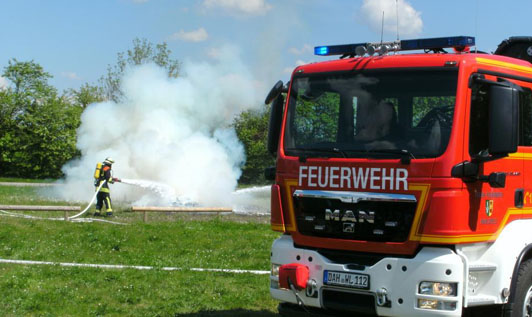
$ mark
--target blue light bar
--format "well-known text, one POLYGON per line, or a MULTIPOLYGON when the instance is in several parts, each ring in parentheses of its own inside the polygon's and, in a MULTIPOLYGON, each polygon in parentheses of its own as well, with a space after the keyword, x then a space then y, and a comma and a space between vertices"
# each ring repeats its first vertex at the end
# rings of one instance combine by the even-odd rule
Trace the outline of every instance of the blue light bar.
POLYGON ((335 45, 327 46, 323 46, 315 47, 314 51, 316 56, 317 55, 325 56, 336 55, 342 55, 348 53, 354 53, 357 46, 366 46, 367 43, 361 43, 359 44, 335 45))
POLYGON ((383 52, 392 51, 422 50, 429 49, 437 49, 450 48, 452 47, 460 49, 475 45, 475 38, 468 36, 458 36, 454 37, 446 37, 421 39, 403 40, 394 42, 378 43, 364 43, 340 45, 322 46, 315 47, 315 55, 325 56, 336 55, 356 55, 356 47, 362 47, 367 48, 371 46, 377 51, 382 47, 386 46, 387 50, 382 50, 383 52))
POLYGON ((314 52, 315 50, 315 55, 328 55, 329 51, 329 47, 327 46, 321 46, 319 47, 315 47, 314 52))
POLYGON ((404 40, 400 41, 401 43, 401 50, 410 50, 442 48, 458 47, 467 47, 475 45, 475 38, 466 36, 458 36, 456 37, 450 37, 432 38, 424 39, 404 40))

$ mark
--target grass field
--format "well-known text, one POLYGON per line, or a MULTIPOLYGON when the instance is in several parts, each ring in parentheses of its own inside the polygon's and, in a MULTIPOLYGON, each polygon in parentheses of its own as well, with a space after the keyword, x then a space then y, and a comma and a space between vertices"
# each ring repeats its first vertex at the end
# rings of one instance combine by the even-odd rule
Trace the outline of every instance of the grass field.
MULTIPOLYGON (((0 315, 77 316, 194 316, 211 315, 234 316, 272 316, 276 314, 277 303, 270 298, 268 275, 243 274, 189 271, 190 268, 212 268, 269 270, 270 247, 277 234, 271 231, 267 219, 263 217, 202 215, 150 215, 150 223, 141 222, 141 215, 128 212, 128 206, 120 206, 113 220, 128 223, 124 226, 101 223, 75 223, 59 221, 32 220, 0 216, 0 258, 10 259, 63 262, 135 265, 162 267, 167 266, 184 268, 179 271, 81 268, 56 266, 31 266, 12 264, 0 264, 0 290, 3 294, 0 309, 0 315)), ((65 204, 57 201, 48 201, 38 195, 38 188, 0 186, 0 204, 65 204)), ((61 213, 40 213, 39 216, 60 217, 61 213)))

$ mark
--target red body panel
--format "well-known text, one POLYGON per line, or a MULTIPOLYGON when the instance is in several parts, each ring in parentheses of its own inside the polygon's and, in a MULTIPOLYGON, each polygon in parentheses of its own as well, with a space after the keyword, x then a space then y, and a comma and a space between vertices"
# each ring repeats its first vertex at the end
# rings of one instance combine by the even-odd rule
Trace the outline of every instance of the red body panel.
MULTIPOLYGON (((487 175, 491 172, 506 172, 506 188, 492 188, 488 183, 476 182, 467 183, 450 175, 453 166, 471 158, 468 151, 469 137, 469 115, 471 92, 468 83, 471 74, 482 70, 532 78, 532 65, 524 61, 505 57, 482 54, 417 54, 347 59, 317 63, 298 67, 295 72, 313 73, 378 68, 442 67, 451 60, 459 69, 459 75, 453 124, 448 146, 443 155, 433 159, 413 159, 410 164, 404 165, 397 159, 308 158, 303 164, 297 157, 286 156, 283 150, 285 115, 278 154, 276 184, 279 190, 271 192, 281 199, 281 206, 284 229, 291 234, 296 245, 320 248, 392 254, 413 254, 420 244, 451 244, 493 241, 508 222, 524 217, 532 217, 532 147, 519 147, 518 152, 508 157, 481 164, 481 173, 487 175), (312 189, 298 177, 301 165, 323 167, 376 168, 402 168, 408 170, 408 188, 394 188, 393 193, 414 195, 418 203, 413 224, 407 241, 400 243, 374 242, 324 238, 303 235, 297 230, 292 199, 294 191, 298 189, 312 189), (515 191, 524 188, 524 208, 515 207, 515 191)), ((353 189, 343 188, 340 183, 321 189, 334 191, 353 189)), ((280 227, 280 216, 272 214, 272 226, 280 227)), ((366 188, 364 192, 390 192, 390 190, 374 190, 366 188)), ((522 86, 532 87, 530 83, 516 82, 522 86)))

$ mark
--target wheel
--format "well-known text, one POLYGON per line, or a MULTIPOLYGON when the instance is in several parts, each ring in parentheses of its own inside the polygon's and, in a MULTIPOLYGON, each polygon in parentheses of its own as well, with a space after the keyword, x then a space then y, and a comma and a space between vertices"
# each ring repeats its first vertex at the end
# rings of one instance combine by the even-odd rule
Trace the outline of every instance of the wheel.
POLYGON ((513 317, 532 317, 532 258, 522 263, 519 268, 516 284, 516 288, 514 308, 511 315, 513 317))

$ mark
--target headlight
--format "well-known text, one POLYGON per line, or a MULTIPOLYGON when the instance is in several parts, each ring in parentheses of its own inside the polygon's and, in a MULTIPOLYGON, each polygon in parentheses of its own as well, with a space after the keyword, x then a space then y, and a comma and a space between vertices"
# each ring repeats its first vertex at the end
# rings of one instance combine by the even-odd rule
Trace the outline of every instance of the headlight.
POLYGON ((457 296, 457 283, 432 282, 424 281, 419 284, 419 294, 425 295, 448 296, 457 296))
POLYGON ((276 264, 272 263, 271 268, 271 275, 277 277, 279 276, 279 269, 281 265, 280 264, 276 264))
POLYGON ((435 300, 423 299, 418 299, 417 303, 417 307, 422 309, 439 310, 444 310, 451 311, 456 310, 457 304, 456 302, 451 302, 435 300))
POLYGON ((270 288, 275 289, 279 289, 279 269, 281 265, 272 263, 271 266, 271 273, 270 284, 270 288))

